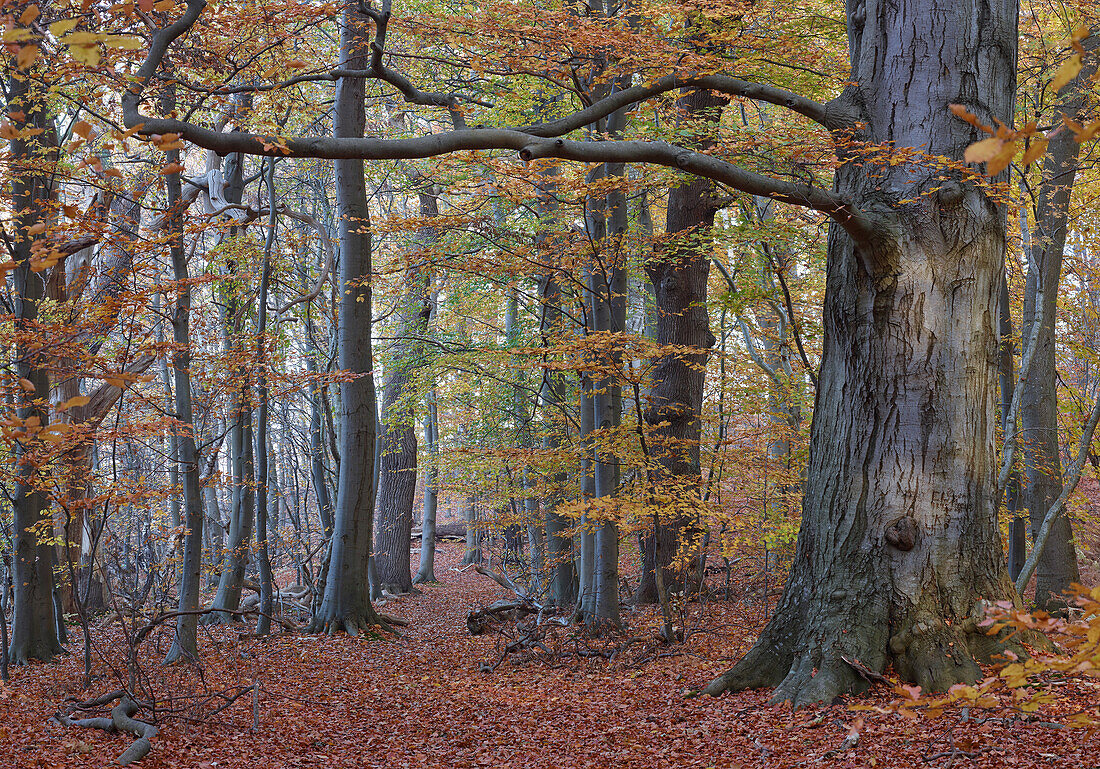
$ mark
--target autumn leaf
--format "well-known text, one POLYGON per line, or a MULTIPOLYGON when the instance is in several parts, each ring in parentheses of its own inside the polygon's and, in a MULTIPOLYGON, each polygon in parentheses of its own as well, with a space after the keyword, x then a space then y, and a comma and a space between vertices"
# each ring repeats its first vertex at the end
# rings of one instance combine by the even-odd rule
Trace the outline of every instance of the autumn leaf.
POLYGON ((1049 141, 1044 137, 1036 137, 1031 142, 1022 159, 1022 164, 1026 167, 1044 155, 1049 141))
POLYGON ((17 66, 22 70, 26 70, 30 68, 37 59, 39 54, 39 45, 32 43, 21 47, 17 55, 17 66))
POLYGON ((990 161, 1000 153, 1004 144, 1003 140, 995 137, 991 137, 970 145, 965 151, 964 156, 965 161, 969 163, 980 163, 990 161))
POLYGON ((1051 90, 1057 93, 1066 85, 1077 76, 1083 66, 1082 56, 1078 53, 1074 53, 1063 63, 1056 73, 1050 84, 1051 90))

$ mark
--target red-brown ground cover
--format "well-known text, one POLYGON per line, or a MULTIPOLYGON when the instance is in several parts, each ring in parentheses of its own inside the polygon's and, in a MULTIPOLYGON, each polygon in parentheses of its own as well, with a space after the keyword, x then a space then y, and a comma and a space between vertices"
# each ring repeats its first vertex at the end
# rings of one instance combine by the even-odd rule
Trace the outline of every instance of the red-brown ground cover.
MULTIPOLYGON (((159 698, 259 684, 257 729, 251 692, 217 715, 208 715, 218 702, 190 708, 193 720, 167 719, 141 767, 164 767, 668 767, 923 766, 1100 767, 1100 737, 1061 727, 1060 715, 1098 704, 1100 688, 1086 680, 1059 685, 1056 703, 1031 717, 1011 710, 950 712, 933 721, 849 710, 846 705, 796 711, 766 704, 767 691, 718 698, 684 698, 684 691, 723 670, 751 641, 763 609, 738 602, 692 605, 686 625, 699 630, 682 646, 664 650, 644 641, 614 659, 569 657, 553 667, 533 660, 517 666, 508 658, 491 673, 480 672, 480 663, 498 661, 495 636, 470 637, 465 628, 465 611, 506 594, 497 584, 471 571, 455 571, 460 549, 443 546, 436 571, 444 583, 424 587, 424 594, 389 602, 383 610, 410 621, 400 638, 319 637, 292 632, 266 639, 240 638, 237 630, 219 628, 204 635, 202 669, 160 669, 152 643, 143 668, 159 698), (856 726, 859 740, 847 739, 856 726)), ((84 699, 118 687, 111 674, 81 689, 81 657, 77 652, 56 663, 18 669, 0 693, 0 767, 110 767, 130 739, 90 729, 67 728, 49 719, 66 696, 84 699)), ((648 638, 657 626, 652 612, 625 613, 633 635, 648 638)), ((886 686, 847 704, 884 705, 896 697, 886 686)))

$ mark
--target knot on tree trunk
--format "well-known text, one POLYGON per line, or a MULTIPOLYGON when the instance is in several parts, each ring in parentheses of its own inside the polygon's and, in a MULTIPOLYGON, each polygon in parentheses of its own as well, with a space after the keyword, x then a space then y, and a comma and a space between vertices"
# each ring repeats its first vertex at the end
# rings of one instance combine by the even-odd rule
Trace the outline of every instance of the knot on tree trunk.
POLYGON ((918 528, 912 517, 904 516, 887 525, 884 535, 888 544, 900 551, 911 551, 915 545, 918 528))

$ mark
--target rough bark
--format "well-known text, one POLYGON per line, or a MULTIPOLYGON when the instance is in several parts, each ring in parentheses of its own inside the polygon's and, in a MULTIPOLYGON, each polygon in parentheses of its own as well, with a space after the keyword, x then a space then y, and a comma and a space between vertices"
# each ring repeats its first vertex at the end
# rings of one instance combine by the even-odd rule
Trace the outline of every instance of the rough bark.
MULTIPOLYGON (((855 159, 837 171, 837 193, 880 218, 877 237, 856 242, 840 227, 831 227, 828 247, 823 359, 815 408, 801 530, 786 589, 777 611, 752 650, 730 671, 705 688, 710 693, 755 686, 778 686, 773 697, 798 703, 824 701, 868 685, 844 660, 856 660, 877 673, 891 663, 902 678, 934 691, 981 676, 978 664, 1002 645, 978 626, 988 601, 1016 599, 1005 570, 998 531, 994 426, 997 302, 1005 245, 1005 212, 971 183, 936 178, 943 172, 931 166, 890 166, 855 159)), ((960 102, 986 122, 1011 120, 1014 104, 1017 6, 1013 1, 919 0, 898 6, 848 2, 852 81, 845 99, 862 122, 856 137, 958 159, 978 135, 948 111, 948 104, 960 102)))
MULTIPOLYGON (((15 263, 13 288, 15 337, 13 367, 16 378, 27 382, 14 414, 19 420, 48 424, 49 384, 45 357, 33 342, 39 305, 44 296, 43 275, 33 269, 32 258, 37 243, 33 228, 43 223, 49 191, 49 171, 43 166, 56 159, 44 143, 49 121, 40 97, 30 91, 29 78, 17 75, 8 82, 8 111, 23 113, 21 119, 11 118, 16 130, 39 131, 35 136, 11 139, 10 151, 18 169, 10 178, 15 230, 11 246, 15 263)), ((51 531, 49 514, 39 475, 44 460, 41 441, 30 438, 14 443, 15 477, 12 502, 14 534, 13 553, 14 614, 9 659, 17 665, 32 659, 47 661, 62 651, 53 603, 55 548, 44 535, 51 531)))
MULTIPOLYGON (((676 501, 651 531, 640 533, 639 545, 642 558, 642 573, 634 599, 642 604, 659 602, 655 569, 660 565, 666 590, 681 590, 687 572, 674 566, 687 532, 694 526, 700 480, 700 418, 708 352, 714 344, 706 303, 712 247, 711 233, 717 208, 713 194, 713 183, 696 177, 670 190, 665 227, 670 241, 645 267, 656 297, 655 340, 658 344, 690 347, 693 352, 664 355, 654 367, 645 415, 649 445, 658 466, 652 469, 651 480, 676 501)), ((681 97, 680 106, 689 117, 716 122, 726 100, 709 92, 697 91, 681 97)))
MULTIPOLYGON (((390 351, 389 369, 383 390, 383 412, 385 420, 380 459, 375 554, 375 565, 380 585, 394 594, 408 592, 412 586, 410 555, 413 508, 417 478, 417 444, 415 419, 411 395, 417 384, 412 374, 424 364, 426 352, 423 342, 432 308, 428 270, 414 265, 420 261, 419 253, 410 254, 410 266, 406 273, 406 290, 397 313, 397 339, 390 351)), ((438 216, 438 204, 433 189, 419 193, 420 216, 425 219, 438 216)), ((413 242, 420 250, 429 246, 432 234, 430 228, 423 228, 413 242)))

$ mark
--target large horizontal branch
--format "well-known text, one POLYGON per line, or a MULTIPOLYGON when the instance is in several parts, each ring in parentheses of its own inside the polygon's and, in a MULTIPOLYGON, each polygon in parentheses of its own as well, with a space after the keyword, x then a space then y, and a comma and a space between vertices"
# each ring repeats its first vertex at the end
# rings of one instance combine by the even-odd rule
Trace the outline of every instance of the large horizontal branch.
MULTIPOLYGON (((132 86, 121 99, 125 124, 145 135, 176 134, 188 141, 222 155, 234 152, 281 157, 381 160, 425 158, 463 151, 486 150, 514 150, 522 159, 553 158, 591 163, 647 163, 674 168, 728 185, 737 190, 824 212, 834 218, 860 243, 874 238, 875 221, 835 194, 812 185, 789 182, 754 173, 710 155, 658 141, 579 141, 559 137, 643 98, 685 86, 704 87, 783 104, 824 124, 828 123, 828 107, 780 89, 718 75, 683 78, 669 76, 652 85, 627 88, 563 119, 521 128, 461 128, 448 132, 411 138, 341 138, 326 136, 289 138, 236 131, 224 133, 183 121, 142 115, 139 108, 145 86, 159 66, 170 44, 192 27, 205 5, 205 0, 189 0, 183 17, 154 34, 149 54, 132 86)), ((419 92, 404 77, 380 65, 388 7, 376 18, 380 35, 372 49, 372 69, 381 78, 407 92, 405 97, 416 103, 435 102, 439 95, 419 92)))
POLYGON ((142 123, 141 132, 148 134, 175 134, 192 143, 223 155, 237 152, 246 154, 303 158, 385 160, 427 158, 463 151, 486 150, 515 150, 523 160, 553 158, 592 163, 648 163, 677 169, 723 183, 737 190, 820 211, 832 216, 859 241, 865 241, 874 230, 870 219, 834 193, 809 185, 776 179, 749 171, 710 155, 658 141, 582 141, 534 136, 524 131, 511 129, 465 129, 418 137, 397 139, 316 137, 287 138, 236 132, 222 133, 177 120, 127 115, 128 128, 142 123))

